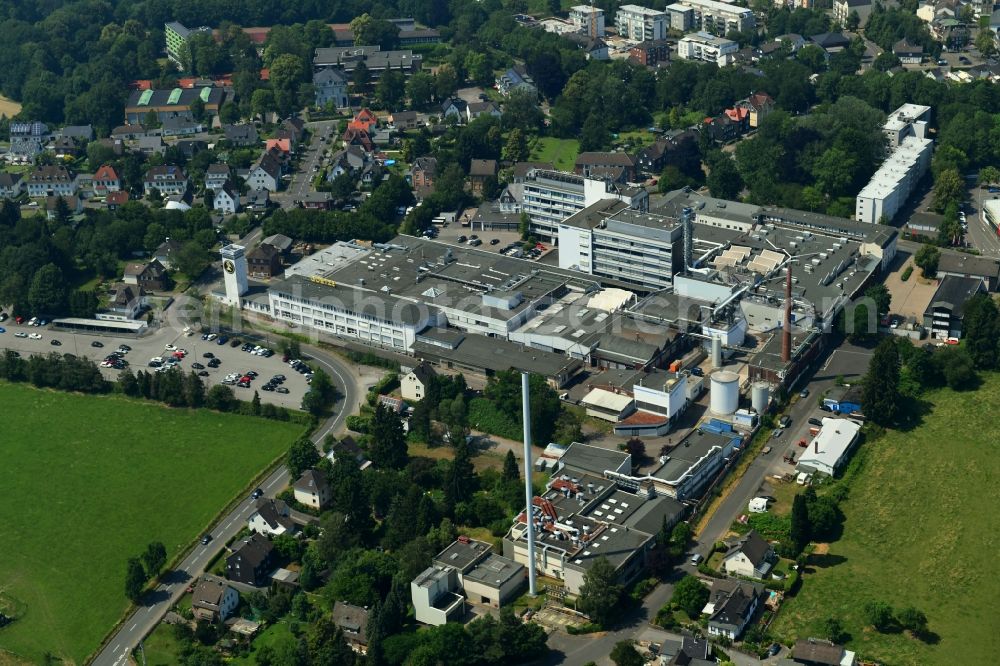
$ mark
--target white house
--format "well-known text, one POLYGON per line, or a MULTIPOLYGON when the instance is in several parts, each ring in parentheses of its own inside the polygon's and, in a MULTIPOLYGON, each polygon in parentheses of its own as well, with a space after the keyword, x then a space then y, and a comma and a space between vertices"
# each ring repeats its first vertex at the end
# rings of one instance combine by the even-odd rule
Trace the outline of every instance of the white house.
POLYGON ((258 161, 253 165, 248 174, 246 180, 250 190, 256 190, 265 189, 271 192, 277 192, 280 186, 281 167, 277 160, 268 153, 264 153, 258 161))
POLYGON ((18 196, 25 188, 25 183, 20 174, 16 173, 0 172, 0 197, 5 198, 13 198, 18 196))
POLYGON ((294 499, 301 504, 317 509, 323 509, 331 500, 331 489, 325 474, 321 471, 313 469, 307 469, 296 481, 293 486, 294 499))
POLYGON ((121 321, 133 320, 139 315, 146 304, 145 293, 141 286, 121 283, 116 285, 109 293, 109 301, 107 311, 97 314, 98 319, 121 321))
POLYGON ((223 214, 234 214, 240 210, 240 196, 238 192, 228 184, 216 190, 213 209, 223 214))
POLYGON ((413 402, 421 400, 426 395, 428 386, 436 374, 429 364, 423 362, 414 368, 401 379, 401 393, 404 400, 413 402))
POLYGON ((206 190, 211 190, 215 191, 223 187, 230 180, 231 174, 231 169, 226 163, 213 163, 206 169, 205 176, 205 186, 206 190))
POLYGON ((724 557, 721 568, 725 573, 751 578, 762 579, 768 574, 772 567, 775 559, 774 551, 770 544, 758 534, 755 530, 751 530, 732 545, 724 557))
POLYGON ((313 75, 313 84, 315 92, 315 103, 317 107, 325 107, 329 102, 338 108, 345 108, 349 106, 347 91, 348 78, 343 71, 337 68, 330 67, 321 69, 313 75))
POLYGON ((617 393, 601 388, 594 388, 581 400, 581 404, 585 407, 587 415, 616 423, 635 411, 635 404, 633 398, 627 394, 617 393))
POLYGON ((251 532, 267 535, 291 534, 295 531, 296 526, 289 516, 289 508, 283 501, 271 499, 260 499, 257 503, 256 511, 249 517, 248 526, 251 532))
POLYGON ((226 580, 207 574, 199 581, 193 592, 191 605, 195 619, 213 622, 222 622, 236 609, 239 603, 239 595, 236 589, 230 586, 226 580))
POLYGON ((708 633, 713 636, 723 636, 731 640, 736 640, 751 621, 764 595, 764 587, 759 584, 732 579, 720 579, 713 582, 708 602, 702 611, 709 616, 708 633))

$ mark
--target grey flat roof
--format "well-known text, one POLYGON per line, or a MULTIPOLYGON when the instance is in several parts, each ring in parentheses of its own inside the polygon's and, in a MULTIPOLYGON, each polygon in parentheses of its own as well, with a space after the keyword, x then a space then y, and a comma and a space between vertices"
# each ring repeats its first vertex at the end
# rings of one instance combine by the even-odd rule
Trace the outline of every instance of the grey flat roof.
POLYGON ((469 334, 453 350, 417 340, 411 348, 417 357, 435 360, 444 359, 466 367, 496 372, 510 369, 533 372, 549 377, 573 374, 582 364, 581 360, 568 358, 564 355, 532 348, 495 338, 469 334))
POLYGON ((440 565, 451 566, 463 572, 470 565, 490 550, 489 545, 481 541, 471 540, 467 542, 456 540, 443 550, 434 558, 434 562, 440 565))
POLYGON ((716 447, 724 448, 730 444, 736 434, 724 435, 698 430, 694 430, 670 450, 667 455, 667 460, 651 475, 669 482, 676 481, 693 468, 716 447))
POLYGON ((1000 262, 992 258, 970 255, 965 253, 953 252, 945 250, 941 252, 938 264, 938 272, 949 273, 955 273, 965 275, 985 277, 995 280, 1000 272, 1000 262))
POLYGON ((384 321, 400 322, 410 325, 417 325, 425 321, 434 310, 432 306, 407 301, 391 295, 384 295, 377 291, 371 291, 343 285, 332 286, 316 283, 297 274, 288 278, 272 282, 268 291, 299 299, 306 299, 320 305, 369 316, 384 321))
MULTIPOLYGON (((315 266, 308 272, 342 284, 353 285, 368 291, 388 294, 431 305, 457 307, 466 312, 507 320, 514 318, 538 298, 545 296, 569 283, 585 289, 598 285, 597 281, 587 275, 534 262, 506 257, 496 252, 446 244, 402 235, 385 244, 378 245, 368 252, 338 261, 326 272, 321 265, 315 266), (508 291, 521 293, 523 300, 507 311, 482 303, 482 294, 508 291)), ((285 273, 301 272, 297 263, 285 273)))
POLYGON ((499 588, 513 578, 524 575, 525 567, 518 563, 496 554, 491 553, 488 557, 462 576, 466 579, 494 588, 499 588))
MULTIPOLYGON (((602 476, 605 470, 617 470, 625 461, 630 461, 631 457, 628 453, 575 442, 573 442, 559 461, 565 466, 591 473, 597 476, 602 476)), ((630 468, 631 464, 626 466, 630 468)))

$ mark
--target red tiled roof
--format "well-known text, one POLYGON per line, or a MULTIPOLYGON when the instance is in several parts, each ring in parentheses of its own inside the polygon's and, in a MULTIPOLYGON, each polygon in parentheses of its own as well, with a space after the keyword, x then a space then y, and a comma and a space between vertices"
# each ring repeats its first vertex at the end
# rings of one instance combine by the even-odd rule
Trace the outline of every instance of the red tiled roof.
POLYGON ((264 81, 270 80, 269 79, 270 75, 269 68, 262 68, 260 71, 260 79, 264 81))
POLYGON ((129 84, 131 88, 141 91, 149 90, 152 89, 152 80, 134 80, 129 84))
POLYGON ((118 180, 118 176, 117 174, 111 165, 102 165, 95 173, 93 179, 96 180, 118 180))
POLYGON ((670 420, 665 416, 643 411, 636 411, 628 417, 620 421, 619 424, 634 425, 657 425, 670 420))
POLYGON ((265 150, 268 151, 275 147, 282 151, 283 153, 287 153, 291 152, 291 143, 289 139, 285 138, 281 139, 269 139, 266 143, 265 150))
POLYGON ((252 43, 257 44, 264 44, 271 29, 270 27, 246 27, 242 29, 249 38, 252 43))
POLYGON ((121 205, 125 203, 129 200, 129 193, 126 191, 109 192, 106 198, 106 203, 109 204, 121 205))
POLYGON ((749 110, 745 108, 741 107, 727 109, 723 112, 732 120, 738 122, 748 117, 749 115, 749 110))

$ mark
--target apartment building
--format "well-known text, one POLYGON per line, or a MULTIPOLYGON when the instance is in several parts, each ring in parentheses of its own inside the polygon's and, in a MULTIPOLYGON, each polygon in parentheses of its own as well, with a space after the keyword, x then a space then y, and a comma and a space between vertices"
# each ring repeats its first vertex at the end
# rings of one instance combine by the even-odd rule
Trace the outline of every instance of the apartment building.
POLYGON ((166 50, 168 57, 181 67, 189 66, 189 58, 188 41, 191 36, 198 34, 206 34, 211 36, 212 32, 210 28, 203 26, 195 28, 188 28, 178 22, 174 21, 164 24, 164 31, 166 46, 166 50))
POLYGON ((722 37, 717 37, 706 32, 699 32, 687 35, 678 42, 678 58, 683 59, 714 63, 721 67, 729 65, 739 48, 738 43, 722 37))
POLYGON ((604 10, 596 6, 584 5, 579 5, 570 8, 568 15, 569 22, 573 25, 576 31, 586 34, 592 37, 604 37, 606 34, 604 10))
POLYGON ((928 137, 931 107, 913 104, 904 104, 889 115, 883 129, 888 141, 889 155, 856 198, 856 219, 861 222, 876 223, 884 217, 890 221, 904 204, 920 180, 930 167, 934 141, 928 137))
POLYGON ((748 8, 714 0, 683 0, 666 8, 670 28, 682 31, 701 30, 723 35, 733 31, 742 32, 753 30, 756 26, 756 21, 752 11, 748 8))
POLYGON ((635 42, 640 42, 650 40, 661 40, 666 38, 666 32, 669 26, 667 14, 663 11, 648 8, 637 5, 630 4, 621 6, 616 15, 615 22, 620 36, 635 42))

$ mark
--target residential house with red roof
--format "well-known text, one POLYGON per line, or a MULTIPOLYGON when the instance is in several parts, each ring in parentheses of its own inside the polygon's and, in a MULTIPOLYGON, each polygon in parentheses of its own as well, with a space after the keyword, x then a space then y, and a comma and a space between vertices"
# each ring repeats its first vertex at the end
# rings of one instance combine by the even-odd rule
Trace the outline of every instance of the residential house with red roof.
POLYGON ((104 164, 95 173, 92 180, 92 184, 94 193, 99 196, 106 196, 108 193, 121 191, 122 187, 122 182, 114 168, 110 165, 104 164))

